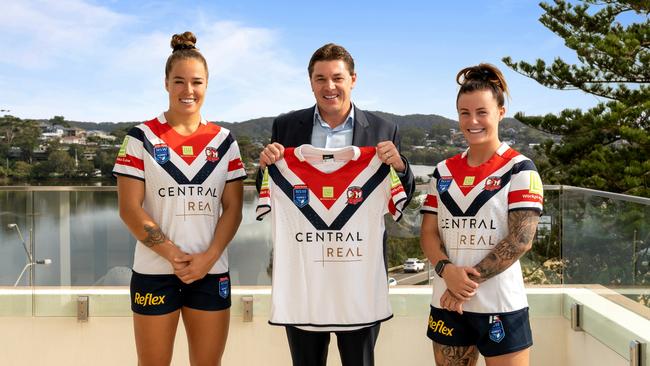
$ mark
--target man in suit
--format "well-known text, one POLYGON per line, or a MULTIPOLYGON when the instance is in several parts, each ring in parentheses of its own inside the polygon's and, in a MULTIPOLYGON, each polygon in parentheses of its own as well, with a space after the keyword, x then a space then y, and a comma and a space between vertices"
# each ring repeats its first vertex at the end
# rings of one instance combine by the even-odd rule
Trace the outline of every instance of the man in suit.
MULTIPOLYGON (((273 122, 271 143, 264 148, 260 155, 260 170, 257 177, 257 187, 259 191, 264 168, 283 158, 284 147, 296 147, 306 143, 323 148, 334 148, 352 145, 359 146, 376 146, 378 156, 382 162, 393 167, 397 173, 407 194, 407 203, 415 188, 414 178, 407 161, 399 152, 400 144, 400 136, 396 125, 376 115, 357 108, 351 101, 351 92, 357 80, 352 57, 343 47, 330 43, 321 47, 312 55, 308 68, 311 88, 316 100, 316 106, 278 116, 273 122)), ((352 330, 333 327, 326 328, 300 327, 286 326, 287 335, 294 366, 325 366, 329 341, 331 332, 335 332, 343 366, 353 365, 358 366, 374 365, 374 346, 381 326, 378 323, 352 330)), ((386 242, 386 233, 384 233, 384 249, 386 242)))

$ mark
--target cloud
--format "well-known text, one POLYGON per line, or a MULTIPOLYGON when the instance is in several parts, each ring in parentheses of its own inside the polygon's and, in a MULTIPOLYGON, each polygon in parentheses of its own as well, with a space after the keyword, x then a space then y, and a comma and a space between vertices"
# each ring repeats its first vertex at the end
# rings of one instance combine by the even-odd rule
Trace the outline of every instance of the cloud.
POLYGON ((79 0, 52 1, 23 1, 8 3, 0 18, 0 29, 10 44, 0 56, 0 63, 6 63, 0 82, 0 101, 22 118, 48 118, 60 114, 71 120, 94 121, 136 121, 151 118, 167 108, 167 95, 163 85, 165 62, 171 51, 169 44, 173 32, 191 29, 198 37, 197 45, 208 61, 210 72, 210 81, 203 112, 207 119, 234 121, 273 115, 313 103, 306 73, 306 65, 296 64, 289 50, 282 45, 282 35, 277 30, 211 17, 199 9, 200 16, 183 16, 173 13, 173 9, 158 9, 161 13, 124 15, 114 10, 79 0))
POLYGON ((27 69, 33 68, 37 69, 51 67, 61 60, 78 61, 90 52, 98 42, 108 37, 113 30, 123 26, 131 21, 131 17, 117 13, 106 8, 94 5, 78 0, 60 0, 54 1, 37 0, 33 1, 12 1, 3 3, 3 10, 0 14, 0 32, 3 36, 3 51, 0 55, 0 62, 21 67, 27 69))
MULTIPOLYGON (((289 52, 281 46, 281 39, 277 32, 271 29, 250 26, 230 21, 201 22, 192 29, 198 39, 197 46, 207 60, 210 74, 208 91, 202 113, 209 119, 239 121, 257 117, 275 115, 313 102, 310 91, 305 65, 296 66, 289 52)), ((121 84, 130 90, 123 90, 124 94, 134 93, 138 98, 122 98, 128 105, 119 112, 123 120, 143 119, 161 111, 151 110, 152 105, 163 102, 166 108, 166 95, 163 88, 164 64, 171 51, 169 44, 172 32, 159 31, 133 37, 106 65, 106 69, 102 74, 112 76, 102 82, 115 84, 112 90, 119 90, 121 84)), ((106 118, 120 118, 114 115, 106 118)))

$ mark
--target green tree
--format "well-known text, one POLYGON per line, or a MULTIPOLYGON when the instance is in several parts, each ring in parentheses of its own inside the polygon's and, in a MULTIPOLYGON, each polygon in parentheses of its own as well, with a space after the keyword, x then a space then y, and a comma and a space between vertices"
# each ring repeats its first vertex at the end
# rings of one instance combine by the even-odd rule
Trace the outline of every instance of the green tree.
POLYGON ((70 125, 65 119, 63 116, 54 116, 53 118, 49 120, 52 125, 57 125, 68 128, 70 127, 70 125))
POLYGON ((73 177, 76 169, 74 157, 73 159, 67 151, 56 150, 58 151, 53 151, 49 154, 48 159, 46 163, 47 171, 51 174, 59 175, 68 178, 73 177))
POLYGON ((15 163, 12 173, 11 171, 12 176, 16 178, 23 179, 27 178, 31 175, 32 167, 31 165, 23 161, 19 161, 15 163))
POLYGON ((576 53, 579 64, 570 64, 557 57, 550 66, 540 58, 533 64, 525 62, 515 62, 508 56, 502 61, 514 70, 535 80, 546 87, 562 90, 580 90, 603 100, 590 110, 566 109, 556 115, 527 117, 521 112, 514 117, 525 124, 562 137, 559 143, 547 139, 540 147, 541 158, 538 166, 546 184, 565 184, 650 197, 650 2, 646 0, 583 0, 576 5, 563 0, 555 0, 553 4, 540 3, 545 12, 540 19, 542 24, 565 40, 565 45, 576 53))
POLYGON ((0 146, 0 153, 5 156, 11 147, 16 147, 20 148, 21 154, 21 159, 30 163, 32 162, 33 151, 38 145, 41 134, 41 130, 38 123, 32 120, 22 120, 16 117, 6 115, 0 118, 0 136, 2 136, 0 146))

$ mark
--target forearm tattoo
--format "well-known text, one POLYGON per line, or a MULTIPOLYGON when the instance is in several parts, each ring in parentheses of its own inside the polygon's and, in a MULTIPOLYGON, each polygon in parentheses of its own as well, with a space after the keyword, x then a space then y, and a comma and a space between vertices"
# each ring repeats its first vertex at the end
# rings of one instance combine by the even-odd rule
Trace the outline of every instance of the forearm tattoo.
POLYGON ((475 267, 481 275, 479 278, 470 276, 474 281, 483 282, 497 275, 507 269, 529 249, 534 237, 539 219, 539 214, 531 210, 520 210, 509 213, 508 220, 509 234, 497 244, 485 258, 478 263, 475 267))
POLYGON ((151 225, 145 224, 144 229, 147 235, 141 242, 146 246, 151 248, 156 245, 164 243, 166 239, 166 236, 158 226, 151 225))
POLYGON ((434 355, 437 366, 472 366, 476 365, 478 358, 478 352, 476 346, 450 346, 434 343, 434 355))

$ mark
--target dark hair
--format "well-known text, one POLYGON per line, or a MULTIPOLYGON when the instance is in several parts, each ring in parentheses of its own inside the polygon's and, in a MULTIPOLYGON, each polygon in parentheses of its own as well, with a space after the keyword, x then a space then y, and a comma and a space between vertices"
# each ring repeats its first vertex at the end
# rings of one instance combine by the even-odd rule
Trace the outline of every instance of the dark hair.
POLYGON ((344 47, 332 43, 328 43, 315 51, 311 58, 309 62, 308 69, 309 77, 311 78, 314 68, 314 64, 319 61, 343 60, 352 76, 354 73, 354 61, 352 57, 348 51, 344 47))
POLYGON ((179 60, 192 58, 197 59, 203 63, 207 75, 208 71, 207 61, 195 46, 197 40, 195 35, 191 32, 187 31, 181 34, 174 34, 171 39, 171 48, 173 49, 172 54, 168 57, 165 68, 165 78, 167 79, 172 68, 175 62, 179 60))
POLYGON ((497 101, 499 107, 504 107, 505 95, 509 95, 508 87, 504 77, 500 70, 496 66, 486 63, 482 63, 476 66, 467 67, 461 70, 457 75, 456 80, 460 87, 457 97, 457 103, 461 94, 469 93, 480 90, 490 90, 497 101))

